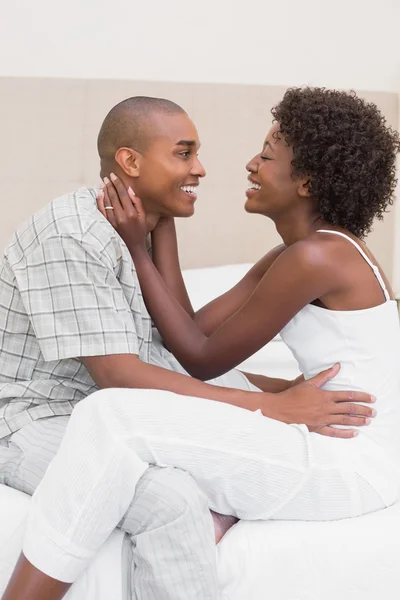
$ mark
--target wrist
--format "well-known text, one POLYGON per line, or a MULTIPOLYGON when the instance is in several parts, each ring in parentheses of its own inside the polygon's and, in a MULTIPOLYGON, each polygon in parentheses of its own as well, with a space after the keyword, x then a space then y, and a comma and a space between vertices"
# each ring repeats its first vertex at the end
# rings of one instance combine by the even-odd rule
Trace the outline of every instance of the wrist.
POLYGON ((264 394, 257 392, 252 392, 234 389, 232 388, 222 388, 213 384, 205 383, 209 387, 211 387, 213 391, 211 397, 216 400, 254 412, 261 409, 261 398, 264 394))
POLYGON ((260 404, 261 404, 260 408, 263 416, 276 420, 283 421, 280 409, 280 404, 278 400, 279 393, 273 393, 263 392, 260 404))
POLYGON ((146 242, 146 238, 142 239, 144 240, 138 241, 133 241, 127 244, 128 249, 132 257, 136 260, 144 260, 145 257, 150 258, 146 242))
POLYGON ((252 384, 259 388, 262 392, 275 393, 279 393, 287 390, 292 386, 293 382, 285 379, 267 377, 263 375, 259 374, 248 373, 243 371, 243 373, 252 384))

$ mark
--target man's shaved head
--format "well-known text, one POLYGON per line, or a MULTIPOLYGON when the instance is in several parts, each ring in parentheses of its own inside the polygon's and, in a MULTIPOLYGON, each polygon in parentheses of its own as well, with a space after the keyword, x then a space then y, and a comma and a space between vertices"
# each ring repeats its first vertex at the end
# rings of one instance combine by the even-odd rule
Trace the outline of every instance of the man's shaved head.
POLYGON ((206 174, 198 158, 200 143, 195 125, 184 110, 178 105, 166 99, 139 96, 126 99, 115 106, 105 118, 98 137, 98 149, 101 160, 100 177, 108 184, 112 173, 118 176, 126 188, 131 187, 135 194, 141 198, 147 215, 160 216, 186 217, 193 215, 196 196, 195 191, 201 177, 206 174))
POLYGON ((154 113, 172 115, 185 112, 180 106, 173 102, 165 99, 142 96, 136 96, 124 100, 112 108, 105 118, 98 136, 98 152, 102 162, 108 162, 113 161, 118 148, 127 147, 141 152, 145 150, 152 138, 151 117, 154 113))

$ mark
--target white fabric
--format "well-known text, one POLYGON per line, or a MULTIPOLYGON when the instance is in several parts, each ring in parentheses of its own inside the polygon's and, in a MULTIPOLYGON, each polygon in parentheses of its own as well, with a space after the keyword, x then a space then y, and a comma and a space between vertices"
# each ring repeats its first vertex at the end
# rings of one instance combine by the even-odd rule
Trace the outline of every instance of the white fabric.
POLYGON ((400 592, 400 571, 399 567, 400 545, 400 502, 389 508, 353 519, 331 522, 270 521, 266 522, 240 522, 229 531, 218 547, 218 571, 222 591, 221 600, 379 600, 398 600, 400 592))
MULTIPOLYGON (((336 445, 336 456, 353 469, 374 488, 388 507, 397 498, 400 482, 400 434, 400 372, 398 366, 400 346, 400 331, 398 310, 396 301, 386 300, 381 304, 370 309, 342 311, 329 310, 310 304, 297 313, 281 332, 281 337, 293 353, 306 379, 339 362, 341 366, 339 374, 325 385, 325 389, 338 390, 358 390, 368 392, 376 396, 377 416, 368 427, 360 427, 358 437, 336 445)), ((364 259, 368 258, 353 240, 342 234, 346 239, 343 243, 351 242, 358 250, 364 259)), ((384 292, 384 283, 379 274, 378 280, 384 292)), ((326 231, 333 234, 338 232, 326 231)))
POLYGON ((341 443, 348 444, 348 453, 354 440, 337 440, 309 432, 305 425, 289 425, 228 404, 184 396, 161 390, 103 389, 79 403, 72 413, 60 448, 33 496, 23 549, 28 560, 51 577, 65 581, 74 581, 126 512, 140 478, 149 464, 178 466, 191 474, 208 499, 210 508, 217 512, 249 520, 286 519, 325 520, 341 519, 384 508, 381 499, 360 477, 336 449, 341 443))
POLYGON ((349 236, 339 231, 321 229, 316 232, 332 234, 343 238, 350 242, 358 251, 363 257, 367 263, 373 271, 382 289, 386 300, 390 300, 390 295, 387 289, 384 281, 379 269, 377 265, 373 264, 372 262, 365 252, 356 241, 349 236))

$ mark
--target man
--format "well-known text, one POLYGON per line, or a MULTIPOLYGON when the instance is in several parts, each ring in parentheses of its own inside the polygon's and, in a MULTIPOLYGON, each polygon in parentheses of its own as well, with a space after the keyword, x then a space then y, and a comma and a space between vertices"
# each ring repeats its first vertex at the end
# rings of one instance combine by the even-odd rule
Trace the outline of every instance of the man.
MULTIPOLYGON (((253 410, 256 406, 254 388, 245 376, 234 370, 210 384, 189 377, 152 331, 150 319, 143 302, 135 271, 127 247, 96 208, 96 190, 83 189, 58 199, 37 213, 18 231, 5 253, 0 276, 0 317, 2 340, 0 359, 0 481, 32 494, 61 442, 68 417, 75 405, 98 388, 152 388, 228 403, 253 410)), ((175 469, 152 469, 145 471, 121 525, 133 538, 136 554, 135 591, 139 599, 217 598, 217 583, 214 560, 212 521, 206 509, 207 501, 187 474, 175 469)), ((197 131, 188 116, 178 105, 165 100, 139 97, 126 100, 112 109, 103 123, 98 140, 102 178, 114 172, 141 197, 146 210, 148 231, 153 231, 163 217, 186 217, 194 214, 195 189, 205 172, 197 156, 199 145, 197 131)), ((367 417, 372 415, 369 407, 349 405, 346 401, 369 402, 369 395, 343 392, 324 392, 316 389, 338 372, 334 370, 289 389, 289 383, 257 376, 251 379, 264 391, 286 390, 282 395, 262 394, 270 417, 288 422, 305 423, 312 429, 347 437, 352 432, 323 427, 338 422, 337 402, 342 402, 343 413, 367 417)), ((69 568, 55 552, 53 569, 49 568, 48 577, 37 571, 23 556, 4 598, 10 600, 62 597, 84 566, 87 556, 69 568)), ((243 280, 235 301, 250 294, 268 267, 268 258, 260 261, 243 280)), ((87 506, 88 522, 99 522, 102 517, 98 506, 87 506)), ((124 481, 109 481, 109 493, 123 485, 124 481)), ((108 510, 121 510, 110 501, 108 510)), ((107 490, 102 489, 102 507, 107 490)), ((201 318, 208 316, 206 307, 201 318)))

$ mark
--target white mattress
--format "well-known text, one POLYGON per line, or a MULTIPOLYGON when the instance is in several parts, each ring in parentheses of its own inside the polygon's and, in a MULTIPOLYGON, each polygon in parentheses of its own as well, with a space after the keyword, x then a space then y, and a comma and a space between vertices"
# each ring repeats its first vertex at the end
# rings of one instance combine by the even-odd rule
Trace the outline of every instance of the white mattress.
POLYGON ((332 522, 294 522, 272 521, 260 523, 241 522, 228 533, 218 547, 219 576, 222 590, 222 600, 398 600, 400 596, 400 502, 391 508, 354 519, 332 522))
MULTIPOLYGON (((222 593, 221 600, 376 600, 398 600, 400 593, 400 502, 391 508, 355 519, 324 523, 271 521, 267 522, 241 522, 230 530, 218 547, 218 567, 222 593)), ((116 531, 103 547, 88 569, 72 587, 66 596, 67 600, 129 600, 123 592, 123 582, 127 580, 128 558, 123 558, 124 536, 116 531)), ((5 587, 21 549, 25 518, 30 499, 21 493, 0 485, 0 596, 5 587)))

